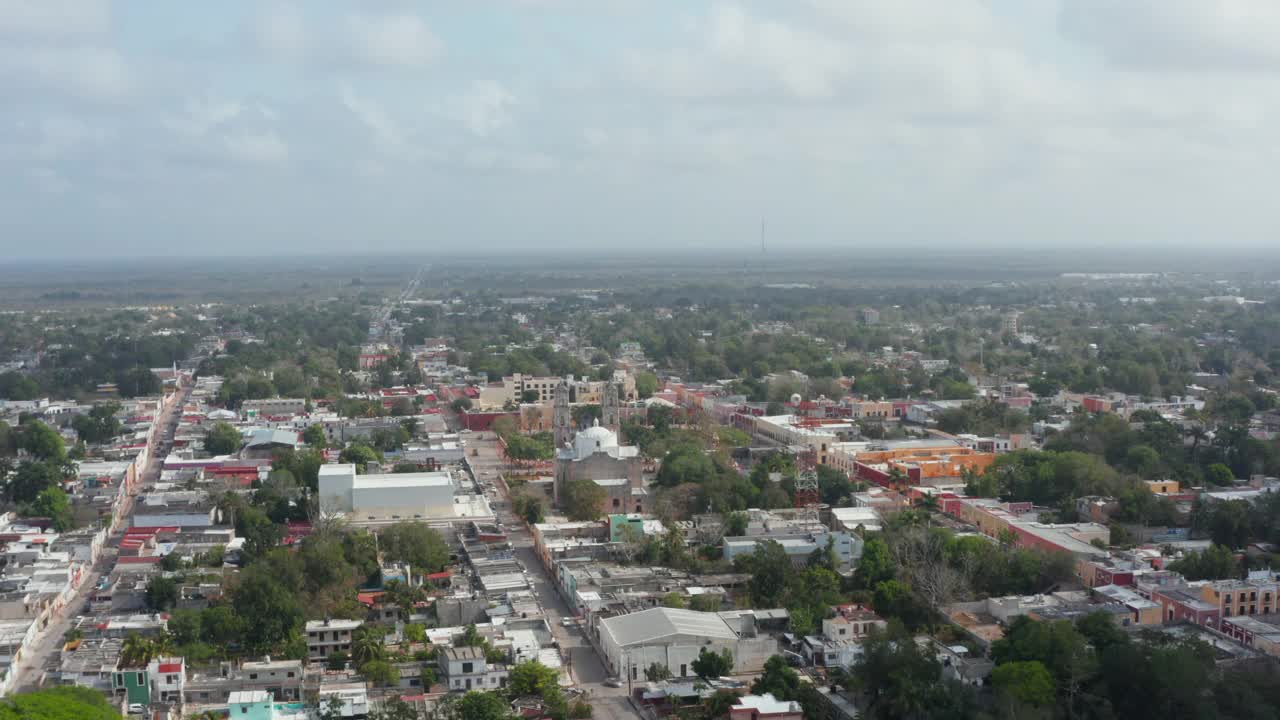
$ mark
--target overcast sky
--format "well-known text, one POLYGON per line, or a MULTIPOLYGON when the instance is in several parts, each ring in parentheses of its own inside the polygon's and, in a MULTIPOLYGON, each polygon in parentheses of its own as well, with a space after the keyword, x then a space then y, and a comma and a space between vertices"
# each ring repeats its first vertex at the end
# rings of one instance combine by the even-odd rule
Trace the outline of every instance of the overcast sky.
POLYGON ((875 247, 904 243, 1015 245, 1226 244, 1279 247, 1280 0, 776 0, 772 2, 669 0, 210 1, 0 0, 0 249, 9 257, 518 249, 728 248, 755 245, 765 216, 770 244, 875 247))

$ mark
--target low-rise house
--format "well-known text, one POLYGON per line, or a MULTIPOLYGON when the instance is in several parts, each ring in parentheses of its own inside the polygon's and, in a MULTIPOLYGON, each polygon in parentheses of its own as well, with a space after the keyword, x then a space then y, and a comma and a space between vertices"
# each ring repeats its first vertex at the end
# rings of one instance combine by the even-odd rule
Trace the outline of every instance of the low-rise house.
POLYGON ((1103 585, 1091 589, 1100 599, 1105 598, 1104 602, 1114 603, 1122 606, 1129 612, 1129 618, 1122 624, 1149 625, 1154 625, 1162 623, 1162 610, 1161 605, 1143 596, 1132 588, 1118 585, 1103 585))
POLYGON ((193 674, 187 681, 183 689, 184 702, 194 705, 219 705, 227 702, 232 692, 241 691, 265 691, 278 702, 294 702, 303 698, 304 676, 304 666, 301 660, 273 660, 269 657, 259 661, 248 661, 241 663, 225 662, 221 664, 217 675, 193 674))
POLYGON ((168 615, 156 614, 135 614, 102 618, 88 617, 85 624, 81 626, 87 636, 92 636, 123 639, 134 634, 144 637, 155 637, 162 633, 167 627, 168 615))
POLYGON ((887 622, 873 611, 859 605, 844 605, 836 608, 836 616, 824 619, 822 623, 823 635, 834 640, 859 639, 865 638, 873 628, 884 630, 887 626, 887 622))
POLYGON ((240 454, 242 458, 256 459, 271 458, 277 451, 294 449, 300 444, 299 433, 290 430, 282 429, 260 428, 250 434, 240 454))
POLYGON ((799 646, 804 656, 811 664, 819 666, 849 668, 862 656, 862 641, 873 627, 883 629, 888 624, 873 612, 855 604, 838 607, 836 616, 822 620, 822 635, 805 636, 799 646))
POLYGON ((340 718, 363 718, 368 715, 370 708, 368 692, 364 683, 349 683, 333 685, 322 684, 319 691, 320 708, 327 708, 332 703, 336 703, 340 718))
MULTIPOLYGON (((105 692, 112 690, 114 677, 118 667, 123 646, 123 641, 115 638, 80 639, 68 644, 60 653, 57 670, 52 675, 60 685, 74 685, 96 689, 105 692)), ((142 678, 137 680, 139 684, 147 682, 145 668, 137 668, 129 671, 138 673, 142 678)))
POLYGON ((1183 583, 1153 586, 1149 590, 1149 599, 1160 605, 1163 618, 1166 623, 1184 622, 1214 628, 1218 627, 1221 615, 1219 606, 1204 601, 1197 590, 1183 583))
POLYGON ((1222 633, 1246 646, 1274 656, 1280 656, 1280 626, 1277 622, 1280 616, 1261 616, 1255 617, 1246 615, 1222 619, 1221 626, 1222 633))
POLYGON ((860 527, 867 532, 878 532, 883 528, 881 514, 873 507, 838 507, 831 509, 832 525, 833 529, 851 532, 860 527))
POLYGON ((215 524, 216 505, 204 491, 150 492, 139 500, 132 519, 132 525, 136 527, 207 527, 215 524))
POLYGON ((846 567, 854 563, 862 556, 863 540, 858 535, 846 532, 826 532, 796 535, 788 534, 777 534, 735 537, 724 537, 724 559, 729 560, 755 552, 758 543, 770 540, 778 542, 795 565, 800 566, 807 564, 813 552, 823 550, 830 544, 835 553, 838 564, 846 567))
POLYGON ((183 699, 186 679, 184 659, 180 657, 154 659, 148 664, 147 671, 150 688, 150 702, 175 703, 181 703, 183 699))
POLYGON ((803 720, 803 709, 797 701, 783 701, 776 699, 770 692, 762 695, 746 695, 738 698, 736 703, 729 709, 730 720, 803 720))
POLYGON ((239 410, 248 418, 254 418, 262 416, 291 416, 305 413, 307 402, 306 398, 276 398, 249 399, 243 400, 239 410))
POLYGON ((306 623, 308 658, 310 662, 322 662, 332 655, 339 652, 350 655, 353 632, 364 624, 361 620, 326 619, 322 621, 310 621, 306 623))
POLYGON ((975 656, 963 645, 946 646, 935 642, 935 655, 942 668, 942 678, 950 680, 954 680, 973 687, 981 687, 987 684, 994 668, 994 662, 983 657, 975 656))
POLYGON ((439 662, 443 677, 443 681, 450 691, 491 690, 505 687, 508 676, 507 668, 502 665, 489 665, 483 649, 475 647, 455 647, 444 649, 439 662))

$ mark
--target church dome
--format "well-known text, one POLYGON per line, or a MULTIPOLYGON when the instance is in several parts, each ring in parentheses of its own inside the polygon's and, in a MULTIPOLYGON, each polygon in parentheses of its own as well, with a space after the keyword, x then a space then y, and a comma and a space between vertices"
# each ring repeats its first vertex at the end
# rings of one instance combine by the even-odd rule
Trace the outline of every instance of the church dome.
POLYGON ((603 452, 610 448, 618 447, 617 435, 608 429, 600 426, 597 419, 592 426, 578 433, 574 439, 575 454, 580 458, 586 457, 597 452, 603 452))

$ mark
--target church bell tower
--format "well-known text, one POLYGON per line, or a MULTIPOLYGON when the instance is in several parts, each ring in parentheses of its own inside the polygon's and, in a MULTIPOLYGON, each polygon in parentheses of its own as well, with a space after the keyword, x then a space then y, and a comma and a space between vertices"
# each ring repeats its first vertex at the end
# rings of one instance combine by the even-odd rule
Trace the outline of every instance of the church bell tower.
POLYGON ((553 428, 554 442, 557 449, 562 448, 572 438, 572 415, 570 407, 570 396, 568 384, 564 379, 555 387, 553 402, 553 428))

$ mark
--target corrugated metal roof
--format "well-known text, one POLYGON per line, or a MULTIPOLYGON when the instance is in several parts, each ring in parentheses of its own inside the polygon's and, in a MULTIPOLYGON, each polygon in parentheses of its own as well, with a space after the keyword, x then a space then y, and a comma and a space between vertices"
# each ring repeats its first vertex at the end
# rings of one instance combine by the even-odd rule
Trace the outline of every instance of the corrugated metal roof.
POLYGON ((734 640, 738 636, 721 617, 715 613, 660 607, 606 619, 601 624, 620 646, 638 645, 676 635, 685 635, 710 639, 734 640))

